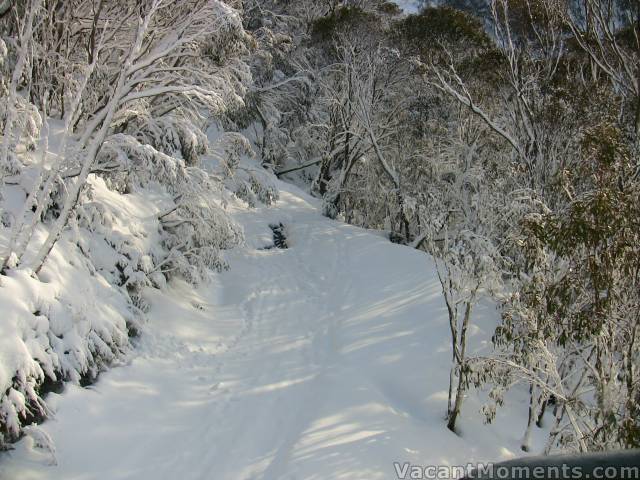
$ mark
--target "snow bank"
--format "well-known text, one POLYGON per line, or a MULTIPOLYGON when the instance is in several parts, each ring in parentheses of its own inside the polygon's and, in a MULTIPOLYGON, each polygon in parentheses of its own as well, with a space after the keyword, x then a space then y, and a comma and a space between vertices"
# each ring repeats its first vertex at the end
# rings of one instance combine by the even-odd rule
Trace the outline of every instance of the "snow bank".
MULTIPOLYGON (((0 276, 0 303, 2 307, 0 319, 0 391, 4 392, 0 401, 0 424, 3 428, 0 440, 11 441, 19 435, 21 427, 46 416, 48 411, 41 395, 62 382, 90 383, 104 367, 117 360, 127 350, 130 334, 138 329, 141 320, 140 311, 124 278, 130 278, 143 271, 149 262, 149 256, 162 256, 157 213, 163 202, 170 201, 170 197, 155 198, 151 191, 125 196, 109 190, 102 179, 93 178, 85 201, 70 229, 66 230, 38 276, 27 270, 7 270, 6 275, 0 276)), ((35 235, 43 238, 48 231, 42 227, 35 235)))
MULTIPOLYGON (((162 152, 127 135, 114 135, 107 140, 97 163, 123 166, 112 173, 92 175, 72 218, 38 275, 26 268, 8 269, 0 279, 0 447, 19 438, 23 427, 48 416, 49 412, 43 397, 50 390, 60 388, 64 382, 90 384, 106 367, 122 359, 130 344, 131 337, 139 331, 149 305, 141 293, 148 288, 164 288, 168 279, 180 277, 193 284, 209 281, 213 272, 228 267, 221 252, 243 242, 243 231, 225 211, 225 205, 235 202, 242 208, 277 199, 277 191, 268 177, 250 159, 250 147, 228 133, 214 139, 210 149, 208 140, 201 131, 197 141, 204 145, 190 151, 189 166, 179 150, 162 152), (195 154, 206 154, 203 160, 195 154)), ((27 193, 33 183, 36 169, 30 154, 25 154, 22 172, 13 177, 3 192, 0 249, 4 252, 27 193)), ((59 206, 54 202, 43 211, 44 222, 37 222, 32 243, 42 245, 59 206)), ((49 157, 55 157, 62 126, 52 122, 49 157)), ((22 264, 27 265, 34 252, 28 250, 22 264)))

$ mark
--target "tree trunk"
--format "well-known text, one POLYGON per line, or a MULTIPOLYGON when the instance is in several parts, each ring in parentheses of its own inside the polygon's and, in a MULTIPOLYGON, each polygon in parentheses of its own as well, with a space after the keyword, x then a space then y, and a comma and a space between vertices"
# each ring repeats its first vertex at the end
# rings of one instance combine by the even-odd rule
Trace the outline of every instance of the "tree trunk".
POLYGON ((537 420, 538 416, 537 411, 538 411, 536 398, 536 388, 534 384, 530 382, 530 390, 529 388, 530 398, 529 405, 527 426, 524 433, 523 438, 521 445, 521 450, 528 453, 531 449, 531 435, 533 427, 537 420))
POLYGON ((459 372, 454 405, 452 410, 449 414, 447 428, 456 434, 456 423, 457 419, 460 414, 466 390, 466 381, 467 371, 466 352, 467 332, 472 308, 473 298, 475 298, 475 290, 471 299, 466 302, 464 316, 458 345, 456 358, 458 365, 459 372))
POLYGON ((448 419, 447 428, 456 434, 456 422, 461 410, 463 402, 465 390, 464 384, 464 380, 466 365, 462 364, 464 365, 460 365, 460 371, 458 375, 458 383, 456 391, 455 403, 451 412, 448 419))

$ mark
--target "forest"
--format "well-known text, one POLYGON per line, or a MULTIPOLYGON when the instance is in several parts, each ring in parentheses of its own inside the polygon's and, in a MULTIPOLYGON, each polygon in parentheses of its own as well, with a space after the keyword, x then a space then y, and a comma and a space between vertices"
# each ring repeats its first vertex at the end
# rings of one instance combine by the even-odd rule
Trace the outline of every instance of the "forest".
MULTIPOLYGON (((260 31, 279 32, 292 40, 272 53, 288 85, 252 96, 261 124, 262 158, 284 176, 310 183, 312 191, 323 200, 324 213, 362 227, 389 231, 390 240, 427 252, 434 258, 450 322, 452 357, 447 426, 454 431, 466 388, 486 383, 493 387, 484 413, 490 422, 508 389, 523 382, 530 390, 529 430, 549 407, 555 416, 546 451, 560 445, 582 451, 639 446, 638 334, 639 316, 638 196, 640 129, 640 12, 638 3, 617 1, 497 0, 492 1, 450 1, 406 17, 390 2, 350 2, 319 7, 318 2, 297 2, 294 8, 256 2, 257 17, 248 22, 260 31), (466 334, 473 322, 474 305, 487 294, 499 304, 502 319, 491 339, 495 348, 488 358, 471 358, 466 353, 466 334)), ((522 449, 528 450, 526 434, 522 449)))
MULTIPOLYGON (((148 291, 164 292, 177 278, 197 289, 235 267, 228 255, 251 240, 235 211, 277 207, 284 181, 316 198, 324 217, 383 234, 390 242, 418 252, 432 261, 447 327, 446 412, 442 412, 442 428, 464 437, 463 412, 491 425, 514 390, 525 396, 519 419, 520 453, 585 452, 640 448, 640 3, 635 0, 448 0, 415 2, 414 8, 384 0, 1 0, 0 9, 0 451, 27 435, 49 445, 38 425, 53 415, 46 398, 72 384, 88 386, 129 356, 153 316, 148 291), (489 346, 479 353, 469 345, 480 305, 493 304, 496 320, 482 340, 489 346), (466 412, 466 399, 475 391, 485 392, 481 408, 466 412), (532 445, 538 431, 544 431, 544 448, 532 445)), ((335 251, 309 253, 329 262, 335 251)), ((276 227, 285 247, 286 225, 276 227)))

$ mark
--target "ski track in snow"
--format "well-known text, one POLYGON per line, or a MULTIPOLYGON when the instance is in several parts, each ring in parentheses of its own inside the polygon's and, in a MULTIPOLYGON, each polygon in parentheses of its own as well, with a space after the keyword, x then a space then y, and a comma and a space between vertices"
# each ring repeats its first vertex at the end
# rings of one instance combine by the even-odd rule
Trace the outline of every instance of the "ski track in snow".
MULTIPOLYGON (((321 217, 315 201, 288 184, 280 184, 282 198, 275 207, 233 213, 246 231, 247 246, 228 255, 231 269, 196 290, 183 283, 173 281, 167 292, 149 291, 149 322, 128 364, 104 373, 95 385, 87 389, 69 385, 63 394, 48 396, 56 416, 40 427, 55 440, 58 464, 52 466, 51 454, 35 447, 28 437, 0 457, 0 478, 5 480, 61 479, 237 480, 396 479, 393 462, 451 465, 508 458, 518 451, 520 429, 509 425, 510 409, 500 410, 497 425, 482 426, 477 398, 469 397, 461 419, 463 438, 450 433, 444 426, 449 359, 449 332, 438 283, 428 257, 409 248, 393 245, 378 232, 369 232, 321 217), (288 249, 260 249, 271 242, 271 222, 281 222, 286 226, 288 249)), ((473 330, 479 339, 489 338, 490 320, 473 330)), ((494 314, 488 306, 479 314, 489 320, 494 314)))

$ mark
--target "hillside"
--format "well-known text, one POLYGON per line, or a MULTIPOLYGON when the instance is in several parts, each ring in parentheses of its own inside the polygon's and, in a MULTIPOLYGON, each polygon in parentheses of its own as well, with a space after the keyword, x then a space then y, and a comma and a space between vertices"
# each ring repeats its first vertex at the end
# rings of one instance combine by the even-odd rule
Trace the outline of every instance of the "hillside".
MULTIPOLYGON (((182 281, 171 282, 165 291, 148 290, 145 296, 151 307, 138 347, 127 356, 126 364, 103 374, 97 384, 87 389, 72 386, 49 400, 55 417, 40 428, 55 442, 56 454, 34 447, 33 439, 25 439, 0 465, 3 479, 174 479, 291 479, 395 479, 394 462, 418 465, 462 465, 517 456, 521 433, 511 427, 511 410, 504 410, 494 426, 484 426, 477 416, 480 400, 473 394, 462 422, 462 439, 444 428, 449 357, 447 317, 433 265, 427 256, 410 248, 394 245, 382 236, 321 217, 316 201, 293 187, 280 183, 281 199, 274 207, 251 211, 235 208, 233 216, 244 228, 248 245, 228 254, 230 270, 217 276, 213 283, 194 290, 182 281), (268 248, 273 242, 270 222, 284 224, 288 249, 268 248)), ((481 326, 473 330, 474 352, 483 349, 483 338, 496 320, 493 307, 481 308, 481 326)))

